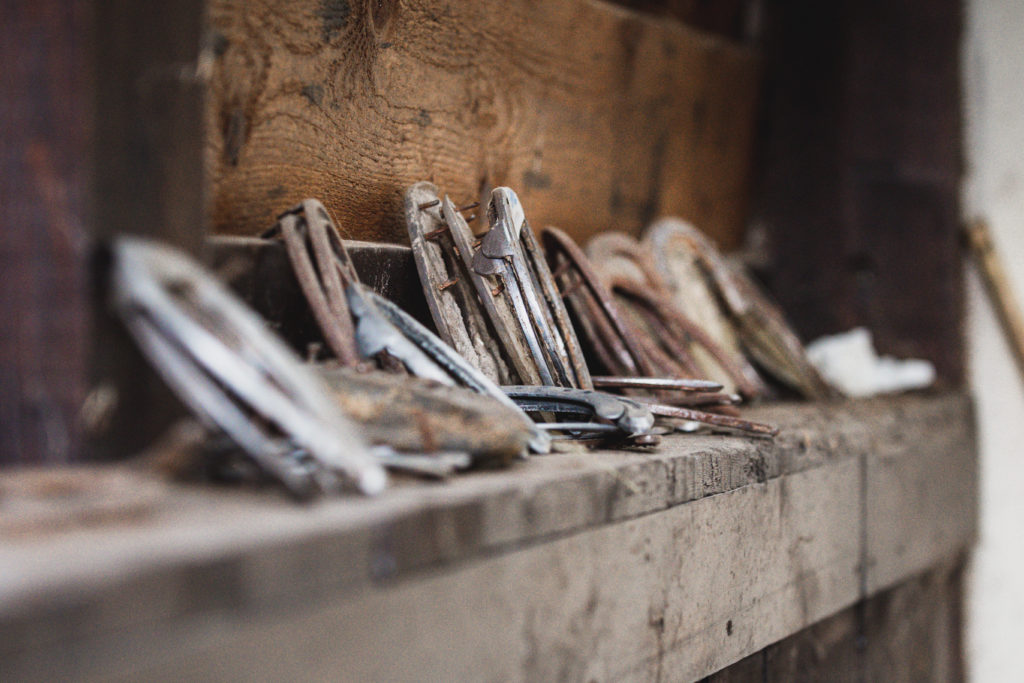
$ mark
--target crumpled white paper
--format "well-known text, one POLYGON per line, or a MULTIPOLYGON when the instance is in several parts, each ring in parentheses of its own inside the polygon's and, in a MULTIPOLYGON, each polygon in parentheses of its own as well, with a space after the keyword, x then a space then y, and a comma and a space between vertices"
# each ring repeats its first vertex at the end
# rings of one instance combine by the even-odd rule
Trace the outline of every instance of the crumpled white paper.
POLYGON ((888 356, 879 357, 874 348, 871 333, 865 328, 859 327, 844 333, 819 338, 807 346, 806 351, 809 359, 828 382, 849 397, 859 398, 929 387, 935 380, 936 372, 933 364, 926 360, 914 359, 901 360, 888 356))

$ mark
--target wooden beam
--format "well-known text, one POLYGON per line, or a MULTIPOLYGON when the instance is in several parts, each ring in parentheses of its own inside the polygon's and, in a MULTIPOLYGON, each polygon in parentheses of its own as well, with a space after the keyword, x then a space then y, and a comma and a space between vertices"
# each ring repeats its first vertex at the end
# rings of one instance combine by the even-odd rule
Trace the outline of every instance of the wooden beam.
POLYGON ((679 214, 694 221, 729 246, 736 243, 743 227, 759 68, 752 51, 679 25, 594 1, 475 0, 450 4, 430 0, 363 2, 304 0, 300 2, 213 0, 209 8, 216 49, 209 115, 207 166, 212 171, 214 227, 220 233, 256 235, 270 226, 276 213, 310 195, 320 198, 337 219, 347 238, 408 243, 401 205, 403 189, 417 180, 431 180, 460 201, 477 200, 488 188, 505 183, 518 191, 533 225, 558 224, 579 239, 607 228, 635 231, 662 214, 679 214))
POLYGON ((111 478, 101 480, 96 502, 108 523, 77 528, 74 521, 20 529, 0 553, 0 677, 5 679, 54 677, 207 678, 227 671, 293 679, 295 675, 382 680, 467 679, 484 670, 498 678, 655 679, 659 672, 683 680, 708 675, 888 587, 963 554, 974 541, 975 517, 934 511, 973 509, 977 491, 969 400, 956 394, 823 405, 776 406, 752 411, 752 417, 778 422, 784 432, 774 441, 719 437, 670 436, 656 453, 570 453, 534 458, 511 471, 477 472, 441 485, 399 485, 375 500, 351 498, 298 507, 274 495, 163 486, 136 472, 134 491, 150 491, 148 504, 137 495, 124 496, 126 515, 111 518, 111 478), (921 521, 927 520, 927 540, 909 543, 905 531, 922 530, 921 521), (878 530, 884 518, 896 531, 878 530))
POLYGON ((743 37, 746 27, 744 23, 747 19, 747 15, 755 0, 610 0, 610 1, 642 11, 674 18, 691 26, 736 39, 743 37))
POLYGON ((895 683, 914 683, 918 681, 965 681, 962 643, 964 558, 958 557, 862 602, 754 654, 705 679, 705 683, 746 683, 753 680, 775 683, 798 680, 883 680, 895 683))
POLYGON ((107 308, 102 251, 95 248, 118 234, 145 234, 196 252, 205 234, 205 183, 202 171, 204 84, 199 57, 204 2, 197 0, 176 3, 75 0, 71 2, 5 2, 0 10, 0 61, 6 66, 0 86, 0 175, 0 226, 5 236, 0 249, 5 285, 0 294, 0 315, 5 322, 0 333, 0 464, 62 462, 84 458, 125 457, 153 439, 177 406, 107 308))

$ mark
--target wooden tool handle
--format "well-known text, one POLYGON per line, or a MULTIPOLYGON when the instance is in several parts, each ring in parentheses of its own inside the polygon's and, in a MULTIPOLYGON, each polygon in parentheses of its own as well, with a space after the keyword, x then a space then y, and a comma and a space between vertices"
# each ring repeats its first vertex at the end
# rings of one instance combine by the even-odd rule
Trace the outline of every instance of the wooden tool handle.
POLYGON ((971 250, 979 266, 987 292, 996 309, 1001 325, 1013 352, 1023 379, 1024 379, 1024 320, 1019 303, 1002 261, 996 251, 987 222, 982 219, 975 219, 965 229, 971 250))

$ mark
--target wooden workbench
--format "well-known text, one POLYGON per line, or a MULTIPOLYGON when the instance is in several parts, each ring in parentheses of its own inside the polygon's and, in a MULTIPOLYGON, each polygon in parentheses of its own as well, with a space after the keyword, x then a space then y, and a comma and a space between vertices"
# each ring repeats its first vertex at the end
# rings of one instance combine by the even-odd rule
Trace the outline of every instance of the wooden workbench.
MULTIPOLYGON (((71 519, 19 527, 11 495, 0 497, 0 513, 6 521, 0 559, 0 679, 197 679, 470 680, 698 680, 817 623, 844 623, 843 611, 899 584, 916 585, 918 610, 924 588, 908 580, 955 568, 976 535, 976 469, 970 401, 956 393, 830 405, 778 405, 750 411, 784 430, 774 441, 724 436, 673 436, 654 452, 588 452, 536 457, 508 470, 472 473, 441 484, 401 482, 378 499, 347 497, 298 506, 272 493, 164 484, 141 472, 116 472, 138 494, 123 519, 108 514, 79 527, 71 519)), ((948 671, 958 651, 936 647, 929 660, 936 671, 948 671)), ((913 611, 884 622, 910 625, 913 611)), ((55 486, 54 507, 71 494, 55 486)))

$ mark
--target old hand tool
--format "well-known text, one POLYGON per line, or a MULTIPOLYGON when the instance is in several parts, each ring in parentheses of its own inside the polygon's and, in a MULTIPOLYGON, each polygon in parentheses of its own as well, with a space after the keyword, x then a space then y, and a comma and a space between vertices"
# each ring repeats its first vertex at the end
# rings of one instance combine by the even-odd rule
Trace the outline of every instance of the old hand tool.
POLYGON ((124 237, 112 244, 112 302, 145 354, 184 403, 209 427, 217 428, 231 437, 260 467, 280 481, 295 495, 305 496, 317 489, 336 490, 341 475, 366 494, 380 493, 386 485, 386 474, 370 453, 362 437, 338 409, 325 385, 282 343, 273 336, 259 318, 202 267, 181 252, 151 241, 124 237), (299 450, 306 452, 305 457, 295 457, 299 450))
POLYGON ((419 182, 406 193, 406 211, 412 247, 430 309, 439 330, 493 379, 505 382, 510 378, 525 383, 591 388, 590 377, 576 335, 547 265, 515 193, 507 187, 493 190, 488 206, 489 231, 477 242, 465 221, 448 198, 437 199, 435 186, 419 182))
MULTIPOLYGON (((500 391, 497 385, 411 316, 361 283, 334 223, 322 205, 317 200, 307 200, 279 219, 279 229, 296 273, 302 280, 302 272, 319 272, 319 278, 307 277, 304 291, 326 338, 330 340, 329 329, 350 330, 357 359, 384 358, 399 363, 413 375, 449 386, 461 385, 490 396, 518 414, 518 423, 532 429, 531 449, 541 454, 550 451, 550 439, 500 391), (309 261, 309 253, 315 256, 316 270, 309 261), (336 318, 340 316, 345 318, 344 324, 336 318)), ((341 364, 350 365, 339 352, 335 349, 341 364)), ((348 352, 347 343, 339 349, 348 352)))
MULTIPOLYGON (((677 305, 670 288, 656 267, 657 257, 650 248, 625 233, 607 232, 594 237, 587 245, 587 253, 606 286, 611 290, 622 309, 646 338, 655 342, 648 346, 648 352, 665 373, 671 371, 670 361, 681 363, 688 372, 721 379, 729 391, 737 391, 749 399, 766 394, 767 388, 755 369, 734 343, 730 347, 730 339, 712 336, 677 305)), ((695 304, 708 303, 700 299, 688 302, 687 310, 695 310, 695 304)), ((706 320, 709 312, 701 309, 696 311, 706 320)), ((711 301, 712 310, 718 312, 717 302, 711 301)))
POLYGON ((427 380, 377 371, 363 372, 333 364, 323 364, 317 368, 334 393, 335 399, 349 417, 359 425, 366 439, 372 444, 388 445, 401 452, 462 452, 470 454, 475 461, 505 462, 523 455, 536 437, 537 428, 512 401, 502 393, 503 401, 459 387, 444 386, 427 380))
POLYGON ((631 400, 601 392, 563 387, 535 386, 506 386, 502 389, 525 411, 577 415, 604 420, 616 426, 626 435, 633 436, 644 434, 650 431, 654 424, 654 417, 645 407, 631 400))

